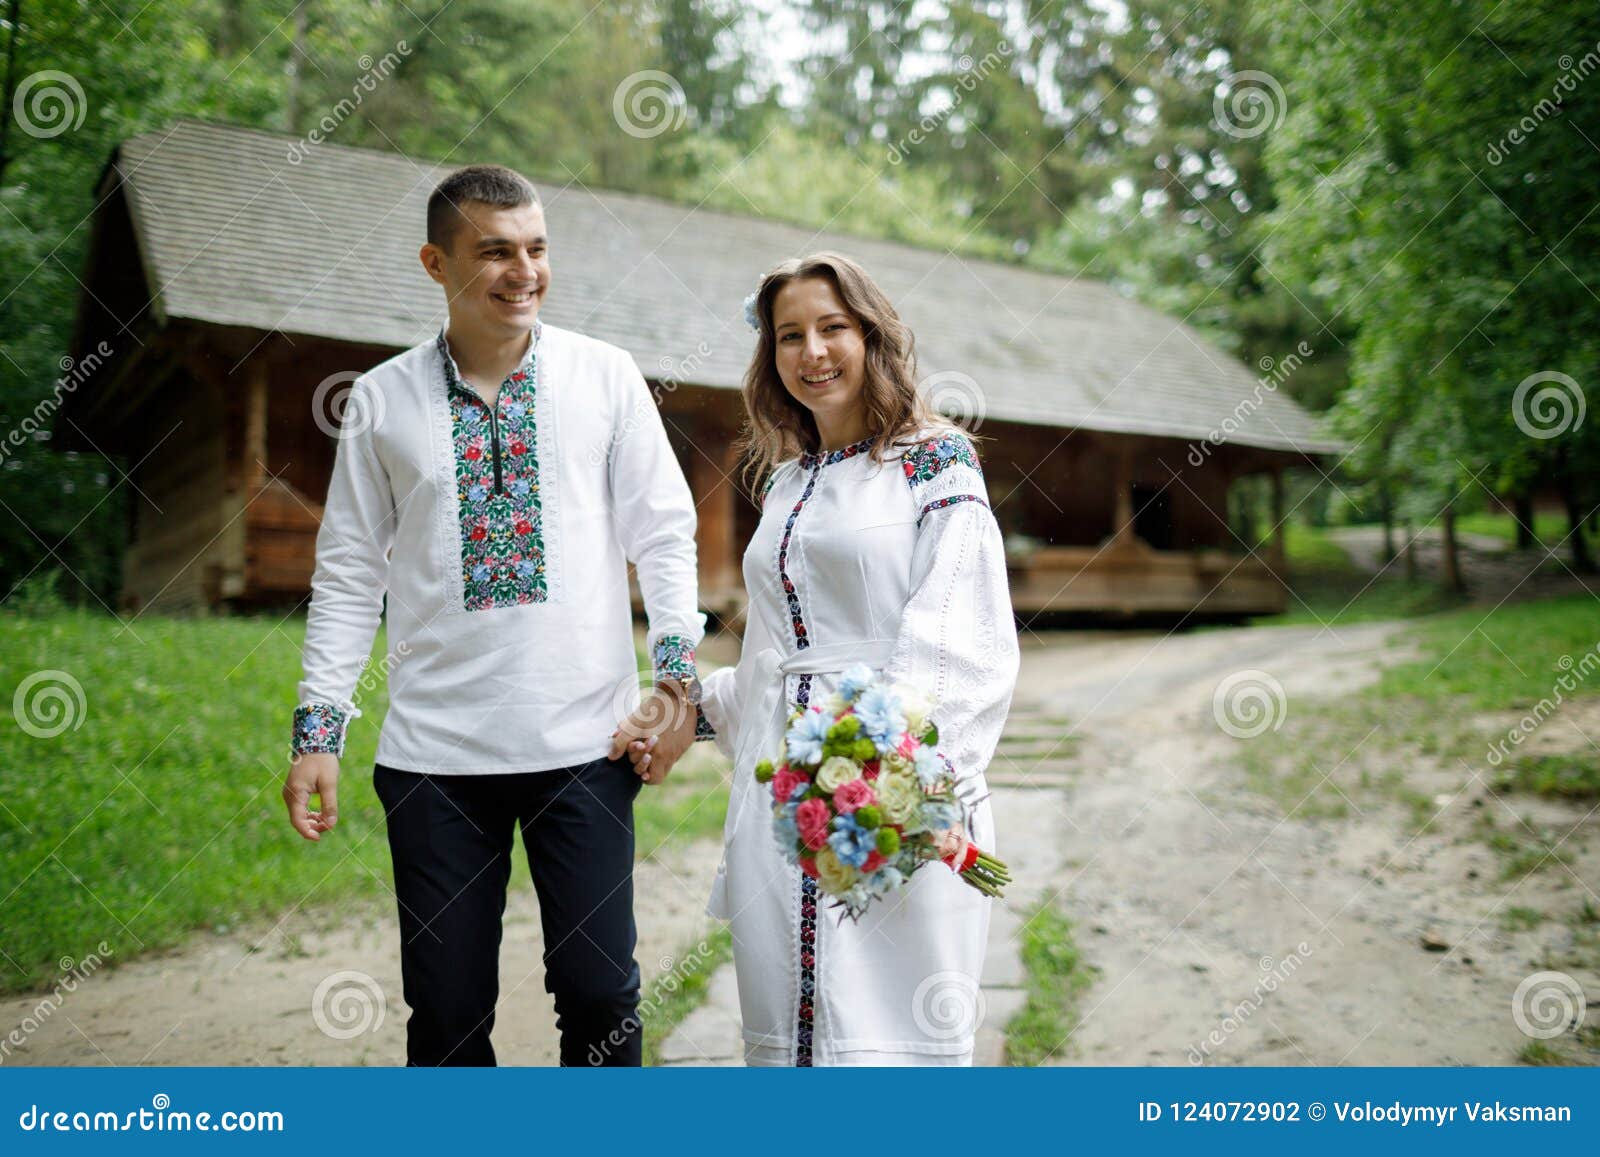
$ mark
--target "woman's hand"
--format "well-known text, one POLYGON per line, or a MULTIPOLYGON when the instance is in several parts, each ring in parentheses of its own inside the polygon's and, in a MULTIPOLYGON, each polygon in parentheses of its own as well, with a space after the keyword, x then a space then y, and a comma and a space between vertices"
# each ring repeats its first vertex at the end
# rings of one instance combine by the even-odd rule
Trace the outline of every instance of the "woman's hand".
POLYGON ((616 759, 626 752, 636 772, 646 784, 659 784, 665 779, 677 761, 693 745, 697 718, 696 708, 679 691, 666 686, 657 686, 649 692, 644 700, 612 734, 610 757, 616 759))

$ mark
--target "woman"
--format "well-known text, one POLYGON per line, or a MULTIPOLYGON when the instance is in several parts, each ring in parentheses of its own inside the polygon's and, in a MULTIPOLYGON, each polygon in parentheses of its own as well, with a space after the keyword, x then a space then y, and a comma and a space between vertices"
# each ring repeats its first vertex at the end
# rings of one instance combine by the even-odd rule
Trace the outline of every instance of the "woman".
MULTIPOLYGON (((968 799, 987 796, 981 776, 997 745, 1015 682, 1018 656, 1000 533, 987 503, 979 462, 968 437, 933 414, 917 391, 912 336, 880 289, 856 263, 838 254, 821 253, 780 265, 763 278, 751 311, 760 336, 744 383, 750 464, 764 482, 761 519, 742 561, 749 606, 740 662, 705 677, 701 725, 735 761, 724 851, 708 912, 731 923, 748 1064, 971 1064, 980 1005, 978 989, 990 916, 989 900, 937 863, 926 866, 855 921, 840 918, 812 879, 786 860, 772 831, 770 796, 753 778, 753 764, 781 752, 785 719, 792 709, 827 700, 844 669, 860 662, 924 691, 933 702, 942 753, 952 761, 968 799)), ((971 809, 971 839, 992 852, 996 841, 987 801, 971 809)), ((633 746, 635 763, 650 759, 643 745, 633 746)))

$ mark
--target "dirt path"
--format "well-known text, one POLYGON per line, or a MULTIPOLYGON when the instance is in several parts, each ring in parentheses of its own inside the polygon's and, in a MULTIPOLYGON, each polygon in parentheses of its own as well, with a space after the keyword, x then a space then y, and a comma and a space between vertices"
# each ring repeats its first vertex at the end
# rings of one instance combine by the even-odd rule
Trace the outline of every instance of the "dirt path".
MULTIPOLYGON (((295 911, 273 925, 202 937, 176 953, 136 961, 91 976, 5 1059, 11 1065, 403 1065, 407 1007, 401 996, 398 923, 391 905, 367 904, 354 913, 295 911)), ((558 1058, 552 1003, 543 986, 542 941, 532 889, 524 887, 509 897, 501 959, 501 998, 493 1037, 498 1061, 508 1065, 553 1065, 558 1058)), ((640 863, 634 876, 641 937, 636 955, 646 983, 671 967, 673 954, 694 943, 710 924, 702 911, 720 849, 714 843, 675 848, 640 863)), ((42 1000, 38 995, 0 1000, 0 1026, 22 1025, 42 1000)))
MULTIPOLYGON (((1336 628, 1257 628, 1168 638, 1057 640, 1025 657, 1026 709, 1080 718, 1077 769, 1057 815, 1068 864, 1053 883, 1064 910, 1077 921, 1079 946, 1100 974, 1080 1004, 1081 1022, 1058 1064, 1510 1064, 1527 1041, 1510 1014, 1516 986, 1571 934, 1559 924, 1508 935, 1496 918, 1509 902, 1551 912, 1568 910, 1600 884, 1600 861, 1590 840, 1600 821, 1573 805, 1562 809, 1574 868, 1502 883, 1491 850, 1464 834, 1476 809, 1503 805, 1466 773, 1426 783, 1439 805, 1435 820, 1420 834, 1398 805, 1334 819, 1304 819, 1250 793, 1229 757, 1237 743, 1217 726, 1212 705, 1218 682, 1241 669, 1264 669, 1282 684, 1287 705, 1353 689, 1405 654, 1392 623, 1336 628)), ((1600 983, 1580 975, 1588 987, 1593 1021, 1600 983)))

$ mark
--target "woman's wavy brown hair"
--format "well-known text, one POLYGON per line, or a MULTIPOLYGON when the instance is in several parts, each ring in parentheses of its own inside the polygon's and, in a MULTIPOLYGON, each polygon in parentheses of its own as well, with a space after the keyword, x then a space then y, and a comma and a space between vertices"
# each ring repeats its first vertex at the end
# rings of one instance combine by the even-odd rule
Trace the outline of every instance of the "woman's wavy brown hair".
POLYGON ((917 389, 914 337, 881 289, 858 263, 840 254, 824 251, 780 263, 764 275, 756 294, 757 344, 742 385, 748 423, 738 445, 745 458, 744 479, 754 496, 779 462, 821 449, 820 436, 811 412, 787 391, 776 369, 773 303, 779 291, 794 280, 819 277, 830 282, 847 309, 861 325, 865 338, 865 373, 862 394, 873 459, 881 463, 893 447, 906 442, 923 429, 944 424, 917 389))

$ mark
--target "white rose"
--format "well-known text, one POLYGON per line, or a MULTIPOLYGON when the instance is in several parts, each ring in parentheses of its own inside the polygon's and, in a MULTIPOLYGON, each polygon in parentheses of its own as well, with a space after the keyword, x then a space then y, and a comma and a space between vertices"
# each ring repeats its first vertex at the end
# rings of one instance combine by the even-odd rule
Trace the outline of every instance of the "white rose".
POLYGON ((815 782, 820 789, 832 793, 845 783, 860 777, 861 769, 853 760, 835 755, 824 761, 819 769, 815 782))
POLYGON ((929 698, 919 687, 907 684, 895 684, 892 691, 898 696, 910 731, 919 737, 925 727, 928 715, 932 708, 929 698))

